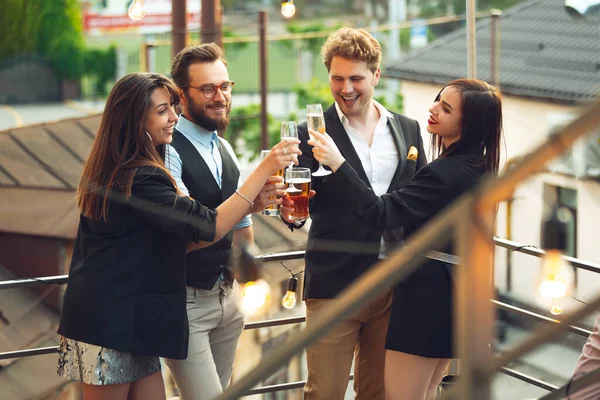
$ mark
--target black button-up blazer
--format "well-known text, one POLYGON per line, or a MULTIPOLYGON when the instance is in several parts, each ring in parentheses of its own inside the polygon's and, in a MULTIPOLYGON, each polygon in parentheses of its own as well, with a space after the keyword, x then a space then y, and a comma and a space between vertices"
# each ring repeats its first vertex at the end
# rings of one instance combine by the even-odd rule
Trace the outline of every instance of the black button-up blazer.
POLYGON ((142 167, 135 174, 131 198, 127 200, 118 192, 114 192, 110 202, 107 221, 81 217, 63 305, 59 333, 69 338, 138 355, 157 356, 179 359, 187 358, 188 328, 186 309, 185 272, 186 254, 185 245, 187 241, 213 241, 215 233, 216 212, 187 197, 179 196, 167 175, 156 167, 142 167))

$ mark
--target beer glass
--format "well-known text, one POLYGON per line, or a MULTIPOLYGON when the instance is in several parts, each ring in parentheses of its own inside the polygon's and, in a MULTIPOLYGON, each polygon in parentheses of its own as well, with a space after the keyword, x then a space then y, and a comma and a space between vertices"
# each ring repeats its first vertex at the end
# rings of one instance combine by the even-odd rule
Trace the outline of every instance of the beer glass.
MULTIPOLYGON (((282 122, 280 134, 281 139, 297 139, 298 135, 297 126, 295 121, 284 121, 286 122, 282 122)), ((294 144, 292 147, 297 148, 298 146, 294 144)), ((294 165, 293 162, 290 165, 291 168, 294 165)))
MULTIPOLYGON (((325 124, 323 112, 321 104, 308 104, 307 107, 307 128, 325 134, 325 124)), ((319 177, 324 176, 331 174, 331 171, 324 169, 323 165, 319 161, 319 166, 317 171, 316 171, 311 175, 319 177)), ((310 135, 311 139, 315 138, 311 135, 310 135)))
MULTIPOLYGON (((279 205, 277 204, 272 204, 262 211, 262 214, 268 216, 279 216, 280 214, 279 205)), ((270 150, 261 150, 260 156, 260 160, 262 160, 269 154, 270 150)), ((284 171, 283 169, 279 171, 275 174, 275 175, 284 177, 284 171)))
POLYGON ((300 222, 305 221, 309 216, 309 198, 311 187, 311 172, 309 168, 287 168, 285 174, 285 178, 287 186, 286 192, 290 199, 294 201, 294 211, 291 216, 295 221, 300 222))

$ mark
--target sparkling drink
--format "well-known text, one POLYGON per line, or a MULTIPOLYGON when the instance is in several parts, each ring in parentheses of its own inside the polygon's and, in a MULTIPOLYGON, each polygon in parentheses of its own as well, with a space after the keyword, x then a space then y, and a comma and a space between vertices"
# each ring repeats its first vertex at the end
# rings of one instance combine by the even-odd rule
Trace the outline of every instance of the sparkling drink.
POLYGON ((307 114, 307 124, 308 128, 316 131, 322 134, 325 133, 325 125, 324 118, 323 114, 307 114))

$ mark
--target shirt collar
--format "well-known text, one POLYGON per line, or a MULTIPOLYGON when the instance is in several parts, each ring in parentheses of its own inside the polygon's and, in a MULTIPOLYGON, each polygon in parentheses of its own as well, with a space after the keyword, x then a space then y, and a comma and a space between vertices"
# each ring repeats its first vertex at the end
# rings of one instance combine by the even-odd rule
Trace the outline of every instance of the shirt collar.
MULTIPOLYGON (((380 120, 384 118, 386 118, 393 119, 394 117, 392 113, 383 107, 380 103, 373 99, 372 98, 372 102, 375 107, 376 107, 380 114, 380 120)), ((349 124, 348 118, 345 115, 342 111, 337 102, 335 102, 335 107, 339 118, 343 125, 344 124, 349 124)))
POLYGON ((192 122, 186 118, 181 113, 177 124, 176 129, 186 136, 187 138, 192 139, 196 141, 205 147, 210 149, 210 142, 218 140, 217 135, 215 131, 209 131, 202 127, 192 122))

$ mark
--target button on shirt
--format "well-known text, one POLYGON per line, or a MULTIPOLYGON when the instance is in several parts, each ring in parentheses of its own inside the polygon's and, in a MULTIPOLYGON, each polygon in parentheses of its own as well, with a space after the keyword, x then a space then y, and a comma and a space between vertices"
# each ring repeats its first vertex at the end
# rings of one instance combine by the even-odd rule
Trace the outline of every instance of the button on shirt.
MULTIPOLYGON (((221 187, 222 179, 222 159, 218 147, 219 140, 224 147, 229 153, 239 169, 239 162, 231 146, 227 141, 219 139, 215 131, 208 131, 186 119, 183 115, 180 115, 176 128, 187 138, 202 157, 206 163, 219 187, 221 187)), ((179 154, 174 147, 167 145, 165 161, 167 167, 174 179, 180 191, 184 194, 189 196, 189 191, 184 183, 182 179, 182 161, 179 154)), ((248 215, 243 218, 234 226, 233 230, 244 228, 252 225, 251 215, 248 215)), ((242 182, 238 182, 239 187, 242 182)))
MULTIPOLYGON (((373 100, 373 103, 379 112, 380 118, 374 131, 371 147, 366 139, 357 132, 350 124, 348 119, 343 113, 337 103, 335 103, 336 110, 340 119, 359 158, 373 190, 379 196, 387 192, 399 162, 399 157, 398 150, 390 129, 387 124, 388 120, 394 118, 393 114, 388 111, 377 101, 373 100)), ((384 241, 382 236, 379 258, 387 258, 387 253, 384 241)))

